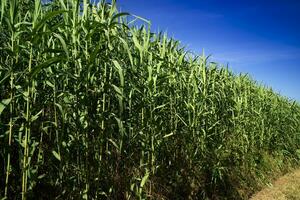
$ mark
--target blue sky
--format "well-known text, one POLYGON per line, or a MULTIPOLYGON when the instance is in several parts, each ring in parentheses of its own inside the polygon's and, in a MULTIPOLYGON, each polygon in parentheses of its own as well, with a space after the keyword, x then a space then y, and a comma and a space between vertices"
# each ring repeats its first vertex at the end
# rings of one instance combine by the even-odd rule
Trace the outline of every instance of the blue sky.
POLYGON ((219 62, 226 65, 228 63, 230 67, 236 72, 249 73, 255 80, 271 87, 281 94, 300 101, 300 14, 298 14, 300 9, 300 1, 298 0, 227 0, 165 0, 118 0, 118 5, 121 10, 140 16, 152 22, 152 31, 166 31, 170 37, 180 40, 182 45, 188 49, 198 54, 204 50, 207 55, 211 55, 211 60, 219 62))

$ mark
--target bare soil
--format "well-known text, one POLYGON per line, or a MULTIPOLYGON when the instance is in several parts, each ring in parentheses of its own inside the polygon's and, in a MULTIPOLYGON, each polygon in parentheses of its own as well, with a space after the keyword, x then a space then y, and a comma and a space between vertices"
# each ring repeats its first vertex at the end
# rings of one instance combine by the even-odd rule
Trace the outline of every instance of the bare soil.
POLYGON ((282 177, 281 177, 274 182, 273 184, 254 195, 250 200, 300 200, 300 169, 297 170, 282 177))

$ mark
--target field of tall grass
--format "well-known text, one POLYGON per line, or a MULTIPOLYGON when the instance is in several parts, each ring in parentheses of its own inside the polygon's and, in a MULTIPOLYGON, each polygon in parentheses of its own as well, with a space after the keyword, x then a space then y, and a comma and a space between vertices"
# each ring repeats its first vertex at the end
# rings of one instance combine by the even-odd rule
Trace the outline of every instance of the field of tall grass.
POLYGON ((7 199, 228 199, 246 199, 273 176, 299 164, 300 158, 300 105, 255 82, 250 76, 233 74, 229 69, 211 61, 204 55, 196 56, 190 53, 175 40, 168 37, 163 33, 152 33, 148 23, 139 18, 118 12, 115 1, 109 3, 102 1, 97 5, 92 5, 86 0, 55 0, 46 4, 38 0, 1 0, 0 27, 0 199, 7 199))

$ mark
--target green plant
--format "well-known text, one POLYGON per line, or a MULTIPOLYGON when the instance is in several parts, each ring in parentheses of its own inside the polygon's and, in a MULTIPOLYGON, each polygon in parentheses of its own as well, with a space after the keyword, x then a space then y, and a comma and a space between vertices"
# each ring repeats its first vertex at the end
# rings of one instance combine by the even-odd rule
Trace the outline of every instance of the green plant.
POLYGON ((170 199, 234 197, 242 197, 238 189, 251 188, 248 195, 255 189, 254 181, 265 179, 269 165, 263 156, 269 155, 271 164, 276 159, 274 163, 296 165, 299 161, 300 104, 277 94, 270 89, 259 85, 248 76, 234 74, 227 68, 212 62, 205 55, 195 56, 189 53, 175 40, 162 33, 155 34, 150 31, 150 25, 146 22, 141 26, 134 26, 134 21, 140 18, 131 19, 129 13, 118 13, 115 0, 110 3, 103 1, 96 5, 92 5, 86 0, 55 0, 47 4, 42 3, 38 0, 33 1, 1 0, 0 46, 0 178, 0 195, 7 199, 17 198, 28 199, 34 198, 117 199, 170 199))

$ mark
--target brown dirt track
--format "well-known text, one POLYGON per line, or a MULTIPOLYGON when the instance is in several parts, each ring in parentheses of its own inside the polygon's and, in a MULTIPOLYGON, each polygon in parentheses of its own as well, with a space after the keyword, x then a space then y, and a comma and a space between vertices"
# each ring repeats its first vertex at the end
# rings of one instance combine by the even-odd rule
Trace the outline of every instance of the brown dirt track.
POLYGON ((297 170, 282 177, 281 177, 275 181, 272 185, 264 189, 253 196, 250 200, 300 200, 300 169, 297 170))

